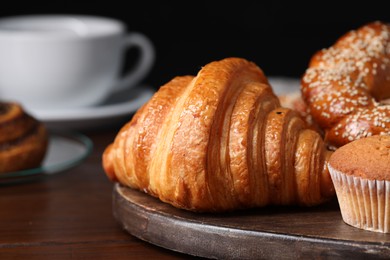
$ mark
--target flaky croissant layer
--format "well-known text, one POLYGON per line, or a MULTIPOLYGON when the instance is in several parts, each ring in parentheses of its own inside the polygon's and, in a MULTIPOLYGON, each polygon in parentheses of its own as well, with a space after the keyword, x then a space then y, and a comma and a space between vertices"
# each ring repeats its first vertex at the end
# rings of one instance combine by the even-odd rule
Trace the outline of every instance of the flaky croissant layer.
POLYGON ((125 125, 119 132, 113 143, 108 146, 103 155, 103 166, 108 178, 130 187, 141 190, 177 207, 194 211, 222 211, 270 205, 314 205, 322 203, 334 195, 334 189, 325 164, 329 155, 319 134, 306 128, 305 123, 295 111, 281 107, 261 69, 253 63, 241 58, 227 58, 222 60, 209 63, 201 69, 196 77, 190 76, 176 77, 159 89, 147 104, 139 109, 130 122, 125 125))

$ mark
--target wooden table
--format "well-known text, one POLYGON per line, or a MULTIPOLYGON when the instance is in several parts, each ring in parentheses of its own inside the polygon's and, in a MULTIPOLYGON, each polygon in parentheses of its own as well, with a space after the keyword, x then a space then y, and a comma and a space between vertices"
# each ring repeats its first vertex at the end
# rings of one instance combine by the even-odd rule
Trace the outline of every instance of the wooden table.
POLYGON ((0 259, 140 259, 181 259, 188 256, 164 249, 142 241, 130 235, 124 231, 114 218, 112 212, 112 191, 113 185, 106 177, 101 166, 101 156, 104 149, 113 139, 118 129, 90 133, 86 133, 94 143, 93 153, 81 164, 70 170, 45 178, 27 182, 3 185, 0 186, 0 259))
MULTIPOLYGON (((137 237, 130 235, 114 216, 115 200, 113 196, 114 185, 106 177, 101 165, 101 156, 106 146, 112 142, 119 128, 85 133, 94 142, 94 148, 91 154, 84 162, 72 169, 46 177, 26 182, 0 185, 0 259, 184 259, 195 258, 188 255, 179 253, 156 246, 137 238, 145 237, 147 242, 162 238, 150 237, 150 233, 140 233, 147 226, 153 226, 153 221, 145 223, 135 218, 131 223, 140 223, 140 228, 127 226, 138 231, 137 237)), ((289 213, 284 209, 276 209, 277 215, 267 215, 260 209, 256 214, 256 218, 252 219, 251 214, 234 214, 217 222, 225 225, 227 220, 239 225, 243 220, 259 229, 272 230, 261 239, 271 238, 267 240, 259 240, 259 247, 283 245, 285 249, 291 246, 291 250, 279 255, 289 256, 292 251, 299 251, 304 240, 295 235, 292 240, 285 236, 272 236, 280 230, 289 230, 290 222, 294 233, 319 233, 324 232, 328 235, 343 233, 347 237, 356 237, 357 247, 362 252, 366 246, 360 241, 383 241, 380 245, 369 242, 366 248, 380 249, 382 258, 390 251, 388 235, 357 230, 343 223, 336 207, 323 207, 324 215, 315 213, 320 209, 293 211, 289 213), (304 221, 313 222, 306 225, 304 221), (293 228, 303 228, 298 231, 293 228), (318 220, 317 215, 322 217, 318 220)), ((360 254, 348 251, 356 245, 334 239, 328 239, 320 243, 320 247, 330 241, 331 246, 315 252, 309 251, 319 246, 306 246, 306 253, 321 259, 321 252, 328 252, 322 257, 327 260, 333 251, 329 248, 337 249, 340 255, 353 255, 356 260, 360 254)), ((151 212, 143 209, 142 221, 149 214, 154 216, 156 209, 166 209, 155 200, 146 204, 152 208, 151 212)), ((174 220, 182 222, 193 217, 189 212, 179 212, 172 208, 167 212, 179 217, 174 220)), ((210 221, 206 214, 191 222, 192 232, 200 230, 195 224, 210 221)), ((162 234, 174 232, 175 227, 172 227, 162 234)), ((227 225, 224 232, 232 233, 227 225)), ((148 200, 140 195, 141 201, 148 200)), ((257 241, 252 241, 257 249, 257 241)), ((219 217, 210 219, 216 222, 219 217)), ((316 238, 314 242, 322 241, 316 238)), ((157 221, 162 218, 158 215, 157 221)))

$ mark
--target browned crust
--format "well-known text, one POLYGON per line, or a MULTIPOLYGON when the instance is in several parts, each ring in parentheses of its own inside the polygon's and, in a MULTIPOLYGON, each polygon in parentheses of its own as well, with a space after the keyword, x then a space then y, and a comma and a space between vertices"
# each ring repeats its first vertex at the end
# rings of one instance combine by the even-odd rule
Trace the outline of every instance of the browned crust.
POLYGON ((15 103, 1 103, 0 124, 0 173, 17 171, 36 167, 40 165, 44 158, 46 153, 48 142, 48 134, 44 125, 26 113, 20 105, 15 103))
POLYGON ((319 134, 313 131, 310 140, 299 139, 306 125, 297 112, 286 108, 280 108, 279 100, 273 92, 262 70, 253 63, 241 58, 227 58, 219 61, 212 62, 203 67, 195 77, 177 77, 162 87, 135 115, 120 131, 112 144, 108 146, 103 155, 103 166, 110 179, 150 194, 179 208, 195 211, 223 211, 276 204, 290 205, 294 204, 313 205, 323 202, 334 194, 322 194, 320 186, 326 157, 324 152, 325 147, 319 134), (306 189, 313 194, 309 199, 301 201, 297 195, 295 166, 297 149, 299 145, 312 149, 301 159, 306 167, 300 168, 301 175, 311 175, 315 182, 306 189))
POLYGON ((378 21, 363 26, 344 35, 332 46, 317 52, 312 58, 308 68, 302 78, 301 84, 302 94, 308 106, 310 113, 314 120, 325 132, 325 139, 332 147, 336 148, 360 138, 378 134, 390 134, 390 106, 379 102, 390 97, 390 25, 378 21))
POLYGON ((390 136, 384 135, 383 136, 377 135, 360 139, 350 143, 336 150, 330 158, 329 163, 334 169, 346 174, 373 180, 383 180, 390 181, 390 136))

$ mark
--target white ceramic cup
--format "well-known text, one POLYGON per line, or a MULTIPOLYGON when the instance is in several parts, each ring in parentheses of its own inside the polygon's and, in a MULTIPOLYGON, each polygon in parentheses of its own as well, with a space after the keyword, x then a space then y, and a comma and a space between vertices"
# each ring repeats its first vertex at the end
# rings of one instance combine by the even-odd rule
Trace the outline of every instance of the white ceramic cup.
POLYGON ((109 18, 84 15, 29 15, 25 16, 17 16, 0 19, 0 100, 11 100, 19 102, 27 108, 36 109, 56 109, 84 107, 97 104, 116 91, 135 86, 146 77, 153 65, 155 57, 155 51, 152 43, 148 37, 138 32, 127 32, 123 22, 109 18), (130 48, 135 48, 139 50, 138 60, 133 62, 134 65, 129 73, 122 72, 126 51, 130 48))

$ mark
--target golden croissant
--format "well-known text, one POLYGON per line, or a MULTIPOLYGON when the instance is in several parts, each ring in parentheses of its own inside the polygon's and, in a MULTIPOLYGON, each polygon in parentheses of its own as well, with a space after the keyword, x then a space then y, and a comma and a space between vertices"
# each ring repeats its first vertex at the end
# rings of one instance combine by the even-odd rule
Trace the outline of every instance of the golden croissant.
POLYGON ((271 205, 316 205, 324 202, 335 195, 334 189, 326 166, 326 162, 331 152, 327 150, 321 137, 318 133, 307 128, 304 122, 296 111, 281 107, 278 99, 261 69, 254 63, 241 58, 232 57, 210 63, 203 67, 196 76, 184 76, 176 77, 160 88, 150 100, 138 110, 130 122, 123 126, 112 143, 105 150, 103 156, 103 168, 110 179, 132 188, 140 190, 176 207, 199 212, 217 212, 271 205))

